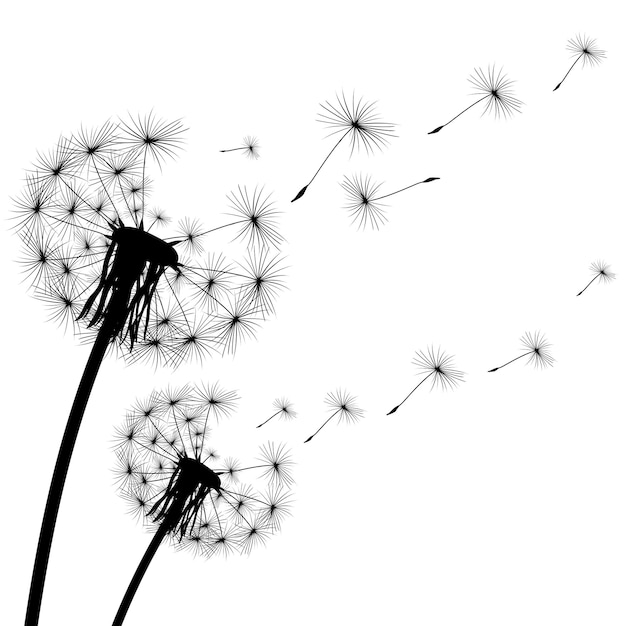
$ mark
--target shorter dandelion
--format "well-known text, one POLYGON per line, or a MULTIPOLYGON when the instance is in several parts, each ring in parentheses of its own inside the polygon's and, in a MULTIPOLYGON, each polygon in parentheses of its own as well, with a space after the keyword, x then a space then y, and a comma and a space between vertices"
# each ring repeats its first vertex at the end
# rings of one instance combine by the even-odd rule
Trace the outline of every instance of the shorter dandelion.
POLYGON ((339 422, 355 422, 362 418, 364 411, 356 405, 356 398, 339 389, 336 393, 329 392, 325 398, 325 402, 328 406, 331 414, 321 426, 309 437, 303 442, 306 443, 313 439, 331 419, 338 415, 339 422))
POLYGON ((521 337, 524 353, 498 367, 488 370, 488 372, 494 372, 524 357, 528 357, 527 364, 532 364, 537 368, 544 368, 548 366, 553 366, 555 360, 550 354, 548 348, 552 345, 545 340, 545 336, 537 331, 534 333, 527 332, 521 337))
POLYGON ((378 191, 382 185, 372 183, 371 178, 360 175, 354 175, 351 179, 345 176, 341 186, 347 193, 347 202, 345 206, 352 220, 352 224, 358 223, 359 228, 370 226, 378 230, 387 220, 384 210, 378 203, 384 199, 421 184, 428 183, 439 179, 439 177, 430 177, 402 188, 394 192, 383 195, 378 195, 378 191))
POLYGON ((589 269, 592 273, 593 277, 589 282, 576 296, 579 296, 595 281, 599 279, 599 283, 607 283, 616 278, 616 275, 610 271, 610 266, 603 261, 597 261, 592 263, 589 269))
POLYGON ((258 150, 260 146, 256 137, 250 136, 246 136, 243 141, 243 146, 235 148, 219 150, 222 153, 237 151, 244 151, 243 154, 248 158, 252 160, 256 160, 260 157, 258 150))
POLYGON ((560 87, 574 67, 582 58, 582 68, 586 65, 592 66, 597 65, 606 57, 605 51, 601 50, 596 47, 596 40, 579 34, 575 38, 569 39, 566 49, 570 52, 572 57, 576 57, 574 61, 562 79, 552 91, 556 91, 560 87))
POLYGON ((293 405, 285 398, 278 398, 273 402, 273 406, 278 410, 263 422, 256 427, 259 428, 270 421, 275 417, 280 416, 281 419, 290 420, 294 419, 297 415, 296 411, 293 409, 293 405))
POLYGON ((501 69, 496 71, 495 66, 489 66, 486 72, 480 68, 474 70, 474 74, 469 77, 469 82, 476 91, 470 95, 482 96, 480 98, 447 122, 431 131, 427 134, 436 134, 467 111, 481 102, 485 102, 483 113, 493 113, 496 118, 502 117, 506 118, 521 110, 522 102, 513 96, 512 85, 514 81, 508 79, 501 69))
POLYGON ((351 101, 342 92, 341 96, 337 95, 337 104, 327 101, 321 105, 322 112, 317 120, 326 125, 330 131, 329 136, 342 134, 309 181, 296 195, 291 202, 300 199, 317 176, 333 152, 346 137, 350 136, 350 157, 354 150, 364 148, 368 154, 373 152, 374 148, 381 149, 388 144, 388 138, 393 137, 394 124, 381 121, 375 110, 375 103, 364 102, 362 98, 357 100, 353 94, 351 101))
POLYGON ((142 580, 161 543, 167 538, 178 549, 207 557, 226 556, 236 552, 248 554, 255 548, 264 545, 271 536, 280 530, 282 522, 290 515, 292 479, 290 454, 282 444, 268 443, 261 447, 258 462, 245 468, 234 458, 226 458, 222 463, 213 448, 208 447, 209 418, 217 423, 217 417, 230 413, 236 396, 215 384, 206 386, 188 385, 182 388, 170 388, 135 406, 129 413, 122 427, 116 430, 116 464, 115 473, 121 494, 131 515, 144 521, 155 533, 132 578, 113 622, 113 626, 121 626, 142 580), (238 475, 256 469, 257 484, 239 484, 238 475))
POLYGON ((436 351, 433 347, 428 347, 426 351, 417 351, 412 362, 418 369, 418 375, 426 375, 420 381, 400 403, 387 413, 387 415, 395 413, 408 399, 426 380, 431 379, 431 390, 436 386, 444 390, 451 389, 458 386, 459 382, 463 382, 464 373, 453 368, 453 357, 446 355, 439 347, 436 351))

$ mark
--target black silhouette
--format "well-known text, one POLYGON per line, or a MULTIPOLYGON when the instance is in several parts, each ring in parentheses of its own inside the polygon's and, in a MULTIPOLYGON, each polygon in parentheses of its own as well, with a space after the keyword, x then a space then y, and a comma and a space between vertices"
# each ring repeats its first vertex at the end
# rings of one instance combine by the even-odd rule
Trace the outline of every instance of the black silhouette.
POLYGON ((330 392, 326 395, 325 402, 332 413, 318 429, 309 437, 303 442, 306 443, 313 439, 331 419, 338 415, 339 422, 355 422, 363 417, 363 410, 356 406, 356 398, 341 390, 334 393, 330 392))
POLYGON ((243 146, 235 148, 221 150, 219 151, 223 153, 227 152, 240 151, 246 151, 242 153, 248 158, 252 160, 257 160, 260 156, 258 150, 260 146, 256 137, 250 136, 246 136, 243 141, 243 146))
MULTIPOLYGON (((24 245, 22 262, 27 276, 35 285, 35 295, 49 309, 51 319, 82 334, 93 346, 71 409, 55 467, 43 519, 32 578, 26 618, 27 626, 37 625, 55 522, 72 452, 90 393, 105 354, 117 346, 129 361, 145 360, 175 367, 188 357, 202 360, 214 351, 233 352, 242 339, 252 336, 261 320, 273 310, 272 300, 278 288, 274 280, 270 289, 264 283, 270 280, 264 273, 258 292, 250 292, 250 277, 245 270, 234 274, 219 256, 215 266, 199 267, 180 256, 202 252, 201 237, 214 229, 204 231, 195 220, 182 220, 175 237, 161 238, 149 231, 169 223, 164 211, 146 208, 152 182, 146 174, 152 163, 161 167, 182 146, 184 129, 181 121, 165 122, 150 115, 107 123, 93 131, 82 130, 69 139, 63 138, 51 152, 40 155, 34 171, 28 173, 24 192, 16 201, 16 226, 24 245), (186 298, 187 291, 190 299, 198 298, 211 305, 192 308, 186 298)), ((238 225, 237 238, 246 241, 251 252, 264 260, 263 249, 282 242, 274 223, 277 213, 257 189, 250 196, 245 187, 231 197, 237 220, 220 228, 238 225)))
POLYGON ((378 196, 377 194, 382 184, 374 184, 369 176, 355 175, 351 179, 345 176, 341 185, 347 194, 348 203, 345 207, 348 211, 353 224, 358 222, 359 228, 365 228, 368 224, 373 228, 379 229, 381 225, 388 221, 383 208, 379 201, 421 184, 427 183, 440 179, 436 177, 431 177, 404 187, 394 192, 378 196))
POLYGON ((470 95, 476 95, 481 97, 447 122, 431 131, 427 134, 436 134, 467 111, 481 102, 486 101, 482 116, 486 113, 493 113, 496 118, 509 117, 516 112, 521 112, 522 102, 513 96, 511 85, 515 82, 508 79, 503 73, 503 69, 496 71, 495 67, 488 66, 487 72, 481 69, 474 69, 474 74, 469 77, 469 82, 477 90, 470 95))
POLYGON ((494 372, 528 355, 527 365, 531 363, 537 368, 543 368, 554 365, 555 360, 550 354, 548 348, 552 345, 545 340, 545 336, 537 332, 533 334, 526 332, 524 336, 520 339, 523 345, 524 354, 517 357, 498 367, 488 370, 488 372, 494 372))
POLYGON ((395 413, 408 399, 426 380, 431 379, 431 391, 435 386, 440 387, 444 390, 453 388, 458 386, 459 382, 463 382, 464 373, 453 368, 453 357, 449 356, 442 352, 440 348, 435 351, 433 347, 428 347, 426 351, 417 351, 412 363, 418 368, 418 375, 425 375, 424 377, 401 402, 388 412, 387 415, 395 413))
POLYGON ((599 283, 607 283, 616 278, 616 275, 610 271, 610 266, 602 261, 597 261, 592 263, 589 269, 593 273, 593 278, 589 282, 577 295, 579 296, 595 281, 599 279, 599 283))
POLYGON ((267 423, 275 417, 280 416, 280 418, 288 420, 294 419, 298 415, 293 408, 293 404, 285 398, 277 398, 273 403, 274 408, 278 410, 263 422, 256 427, 259 428, 267 423))
POLYGON ((177 547, 208 558, 217 555, 227 555, 235 552, 248 553, 254 548, 265 544, 269 537, 279 531, 284 520, 290 514, 291 458, 283 445, 267 444, 261 447, 259 461, 250 467, 239 467, 239 463, 231 458, 221 461, 216 451, 208 446, 210 421, 228 415, 233 408, 236 395, 232 392, 213 393, 219 386, 196 387, 189 385, 181 389, 172 389, 154 394, 137 405, 130 413, 123 426, 116 431, 117 464, 115 472, 122 497, 127 501, 131 513, 156 531, 127 589, 113 622, 113 626, 122 624, 141 581, 158 548, 166 537, 177 547), (258 469, 259 479, 266 483, 265 492, 239 482, 240 474, 258 469))
POLYGON ((601 50, 596 47, 596 40, 579 34, 575 38, 569 39, 566 49, 572 53, 571 56, 576 58, 562 79, 552 91, 556 91, 563 83, 578 61, 582 59, 582 67, 588 66, 598 65, 606 55, 605 51, 601 50))
POLYGON ((302 197, 333 152, 346 137, 350 136, 351 156, 355 149, 364 148, 368 154, 373 152, 374 148, 382 149, 388 142, 387 138, 396 136, 392 133, 395 125, 381 121, 374 109, 376 103, 364 103, 362 97, 357 101, 353 93, 351 102, 343 95, 337 97, 337 105, 327 101, 321 105, 323 110, 318 119, 331 130, 329 136, 341 133, 341 136, 325 158, 311 179, 298 193, 291 202, 295 201, 302 197))

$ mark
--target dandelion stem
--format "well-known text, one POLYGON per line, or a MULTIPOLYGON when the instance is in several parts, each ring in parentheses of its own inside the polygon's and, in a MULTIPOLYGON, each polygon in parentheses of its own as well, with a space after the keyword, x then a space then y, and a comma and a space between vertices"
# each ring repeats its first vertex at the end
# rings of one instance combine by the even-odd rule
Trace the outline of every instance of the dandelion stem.
POLYGON ((100 367, 114 333, 114 317, 110 317, 104 322, 97 335, 76 393, 59 450, 51 482, 43 518, 34 564, 25 622, 25 626, 36 626, 38 623, 49 556, 62 494, 72 454, 84 412, 100 367))
POLYGON ((137 568, 131 580, 116 614, 112 626, 121 626, 129 609, 138 588, 148 568, 160 545, 167 534, 168 525, 165 519, 160 525, 156 533, 152 539, 137 568))
POLYGON ((509 361, 503 365, 492 369, 487 371, 489 372, 487 373, 493 372, 504 367, 513 362, 525 356, 527 356, 536 351, 532 350, 519 356, 509 361))
MULTIPOLYGON (((246 222, 250 220, 244 219, 245 220, 240 220, 204 231, 194 236, 198 238, 221 229, 225 228, 246 222)), ((171 245, 175 245, 185 240, 179 240, 171 243, 171 245)), ((174 237, 164 239, 164 241, 168 241, 170 239, 177 239, 174 237)))
POLYGON ((266 420, 257 426, 257 428, 261 427, 262 426, 268 422, 273 418, 278 415, 282 412, 282 409, 280 410, 271 416, 266 420))
POLYGON ((490 93, 481 98, 466 108, 446 123, 429 132, 428 134, 434 134, 438 132, 455 120, 471 108, 485 99, 493 95, 490 93))
POLYGON ((298 193, 291 201, 292 202, 296 201, 303 196, 308 187, 313 181, 321 170, 322 168, 334 151, 348 134, 354 129, 351 126, 342 136, 328 154, 313 176, 310 180, 298 193))
POLYGON ((579 296, 602 274, 598 274, 584 287, 585 288, 576 295, 579 296))
POLYGON ((406 397, 402 401, 402 402, 392 409, 387 415, 394 413, 400 408, 417 389, 424 382, 437 371, 434 370, 420 381, 406 397))
POLYGON ((565 80, 573 68, 579 60, 583 57, 585 53, 583 51, 577 58, 567 72, 564 77, 560 82, 552 91, 556 91, 561 85, 565 80))
POLYGON ((425 183, 431 182, 435 180, 439 180, 439 177, 431 177, 421 181, 415 183, 403 188, 391 193, 375 198, 369 201, 370 203, 375 202, 394 195, 418 185, 425 183))
POLYGON ((221 153, 229 152, 234 151, 250 149, 249 148, 248 146, 243 146, 241 147, 232 149, 228 149, 220 150, 221 153))
POLYGON ((322 429, 335 415, 341 411, 341 407, 331 415, 314 434, 309 437, 304 443, 308 442, 319 433, 322 429))

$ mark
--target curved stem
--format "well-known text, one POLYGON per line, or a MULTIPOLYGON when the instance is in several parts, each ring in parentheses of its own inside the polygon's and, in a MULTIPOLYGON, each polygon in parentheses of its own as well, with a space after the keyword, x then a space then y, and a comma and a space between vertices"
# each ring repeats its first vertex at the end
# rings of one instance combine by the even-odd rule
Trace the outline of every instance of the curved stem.
POLYGON ((350 128, 337 142, 328 154, 313 176, 307 184, 307 188, 311 184, 334 151, 348 134, 351 132, 352 128, 350 128))
POLYGON ((576 295, 579 296, 600 276, 600 274, 598 274, 585 286, 583 290, 582 290, 576 295))
POLYGON ((497 367, 487 371, 489 372, 487 373, 493 372, 504 367, 509 364, 523 357, 533 353, 534 351, 532 350, 519 356, 513 359, 502 365, 497 367))
POLYGON ((160 545, 167 533, 168 524, 163 521, 150 543, 136 570, 119 607, 113 622, 111 626, 121 626, 129 609, 138 588, 148 568, 160 545))
POLYGON ((481 98, 466 108, 446 123, 438 127, 432 131, 427 134, 433 134, 438 132, 446 126, 448 125, 474 106, 493 94, 488 94, 481 98))
POLYGON ((419 386, 435 373, 435 370, 422 379, 404 399, 387 414, 388 415, 395 413, 408 399, 419 387, 419 386))
POLYGON ((266 420, 257 426, 257 428, 258 428, 262 426, 281 413, 280 409, 278 412, 277 412, 271 416, 266 420))
POLYGON ((556 91, 561 85, 565 80, 573 68, 580 59, 584 54, 582 52, 574 62, 565 75, 558 85, 552 91, 556 91))
POLYGON ((36 626, 38 623, 49 556, 62 494, 72 454, 85 409, 97 375, 113 334, 113 323, 106 320, 97 335, 76 393, 59 450, 48 494, 33 569, 25 622, 25 626, 36 626))
POLYGON ((319 173, 324 165, 330 157, 334 151, 348 134, 354 129, 352 127, 345 132, 331 150, 321 164, 313 176, 310 180, 298 193, 291 201, 292 202, 296 201, 303 196, 307 189, 319 173))
POLYGON ((426 179, 410 185, 391 193, 373 199, 369 202, 375 202, 394 195, 418 185, 440 179, 437 177, 432 177, 426 179))
POLYGON ((339 409, 333 413, 315 432, 315 433, 305 440, 304 443, 306 443, 313 439, 324 427, 341 409, 339 409))

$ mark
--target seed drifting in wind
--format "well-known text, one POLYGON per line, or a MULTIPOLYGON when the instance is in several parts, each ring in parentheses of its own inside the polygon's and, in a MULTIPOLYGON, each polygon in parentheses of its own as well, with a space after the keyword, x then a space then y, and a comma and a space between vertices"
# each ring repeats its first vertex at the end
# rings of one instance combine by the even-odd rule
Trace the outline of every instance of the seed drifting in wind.
POLYGON ((418 375, 425 375, 420 381, 401 402, 388 412, 387 415, 395 413, 408 399, 426 380, 431 379, 431 390, 435 387, 439 387, 444 390, 452 389, 457 386, 460 382, 464 382, 463 378, 464 373, 458 370, 453 367, 453 357, 445 354, 439 347, 436 351, 433 347, 429 347, 424 351, 417 351, 412 362, 418 369, 418 375))
POLYGON ((147 174, 156 167, 157 173, 183 147, 185 129, 181 120, 164 121, 151 114, 106 122, 93 130, 82 129, 68 138, 62 137, 52 151, 39 153, 34 169, 27 173, 25 189, 15 201, 14 224, 23 244, 21 263, 38 299, 44 302, 52 320, 73 330, 93 345, 71 409, 51 482, 35 560, 26 616, 26 626, 37 626, 53 534, 63 488, 78 431, 101 364, 107 352, 116 348, 131 362, 142 360, 174 366, 191 357, 201 361, 213 352, 233 352, 242 337, 251 335, 268 312, 265 308, 277 291, 266 290, 263 299, 236 299, 243 286, 240 277, 224 264, 219 270, 191 259, 202 251, 202 238, 210 232, 235 226, 237 239, 246 241, 249 250, 257 251, 283 242, 275 227, 276 212, 262 193, 239 187, 233 222, 205 231, 196 219, 183 219, 171 237, 158 237, 153 231, 170 222, 162 210, 148 207, 154 182, 147 174), (207 277, 212 273, 229 277, 217 290, 207 277), (188 300, 200 295, 211 306, 191 307, 188 300))
POLYGON ((223 391, 218 385, 199 386, 187 385, 180 389, 172 388, 153 394, 146 400, 137 403, 128 413, 124 424, 116 430, 116 464, 114 472, 120 493, 128 505, 129 512, 154 531, 154 535, 130 582, 113 622, 113 626, 121 626, 150 563, 162 542, 167 538, 176 548, 209 558, 237 553, 249 554, 252 549, 265 545, 268 539, 279 531, 283 522, 291 513, 292 460, 289 452, 283 444, 268 443, 261 446, 258 459, 246 468, 231 456, 223 460, 212 445, 213 427, 233 410, 236 393, 223 391), (242 476, 255 476, 257 480, 250 484, 241 483, 242 476))
POLYGON ((527 364, 533 364, 534 367, 543 369, 554 364, 555 360, 550 354, 549 349, 551 345, 542 333, 537 331, 534 333, 526 332, 521 338, 524 353, 498 367, 488 370, 489 373, 494 372, 524 357, 528 357, 527 364))
POLYGON ((601 283, 609 283, 610 281, 615 279, 616 275, 610 271, 610 266, 603 261, 597 261, 592 263, 589 269, 593 273, 593 278, 589 282, 576 296, 580 296, 593 282, 597 280, 601 283))
POLYGON ((222 153, 237 151, 243 151, 242 153, 248 158, 252 160, 257 160, 260 156, 258 151, 260 146, 256 137, 250 136, 246 136, 243 141, 243 146, 237 148, 225 149, 219 151, 222 153))
POLYGON ((274 418, 278 416, 282 419, 291 420, 297 417, 297 414, 293 407, 293 404, 285 398, 277 398, 273 403, 273 407, 278 410, 263 422, 256 427, 259 428, 274 418))
POLYGON ((522 102, 513 96, 513 91, 511 87, 515 81, 508 79, 502 68, 496 71, 495 66, 489 66, 485 72, 482 68, 474 69, 474 74, 467 79, 475 90, 471 95, 480 96, 480 98, 447 122, 431 131, 427 134, 433 134, 437 133, 477 104, 484 101, 484 108, 481 116, 491 112, 495 118, 510 118, 514 113, 521 112, 522 102))
POLYGON ((342 92, 341 96, 337 95, 337 103, 326 102, 321 104, 322 111, 317 120, 324 123, 330 131, 329 136, 341 134, 341 136, 325 158, 311 179, 296 195, 291 202, 300 199, 304 194, 333 152, 346 137, 350 137, 350 157, 357 150, 363 149, 369 154, 373 152, 375 148, 381 150, 388 144, 388 138, 397 136, 393 134, 395 124, 382 121, 376 112, 374 102, 368 103, 361 98, 357 99, 353 93, 351 101, 342 92))
POLYGON ((338 419, 340 423, 344 421, 348 423, 356 422, 363 417, 364 411, 357 406, 355 397, 340 389, 335 392, 329 392, 325 398, 325 402, 328 406, 331 414, 321 426, 309 437, 303 442, 306 443, 313 439, 331 419, 338 415, 338 419))
POLYGON ((599 65, 602 60, 606 57, 606 52, 596 47, 596 40, 583 35, 578 34, 576 37, 568 40, 568 44, 566 48, 575 59, 563 78, 552 91, 556 91, 563 83, 576 64, 582 59, 582 67, 589 66, 599 65))
POLYGON ((373 183, 370 176, 354 175, 350 178, 344 175, 344 180, 340 185, 345 190, 347 197, 347 204, 345 205, 353 224, 357 223, 359 228, 365 229, 368 225, 377 230, 388 221, 383 208, 379 201, 421 184, 428 183, 439 179, 439 177, 431 177, 404 187, 394 192, 383 195, 378 195, 378 191, 382 185, 373 183))

